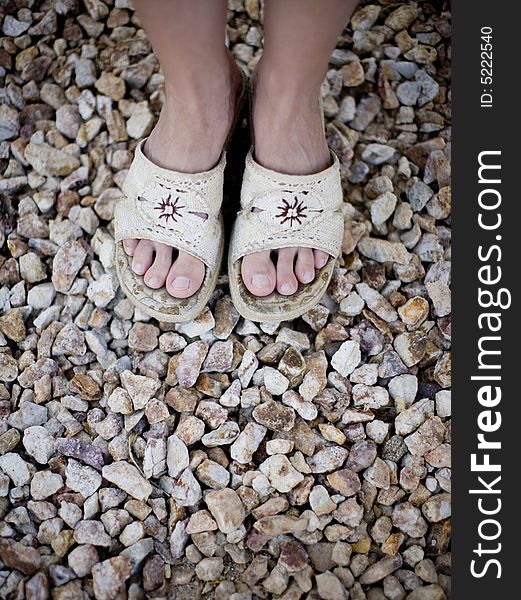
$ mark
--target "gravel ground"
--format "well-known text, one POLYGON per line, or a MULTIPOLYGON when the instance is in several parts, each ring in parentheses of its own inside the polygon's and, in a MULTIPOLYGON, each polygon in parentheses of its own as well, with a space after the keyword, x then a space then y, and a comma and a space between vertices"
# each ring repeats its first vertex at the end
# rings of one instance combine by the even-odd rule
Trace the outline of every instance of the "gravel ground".
MULTIPOLYGON (((224 274, 209 308, 197 320, 177 326, 163 325, 135 310, 119 289, 114 269, 113 210, 137 140, 151 131, 163 99, 163 78, 128 0, 3 0, 2 38, 0 42, 0 548, 0 598, 43 600, 145 598, 240 600, 260 598, 347 600, 442 600, 450 597, 450 15, 442 2, 400 3, 372 0, 357 10, 334 52, 324 89, 328 141, 342 161, 346 225, 343 252, 322 305, 296 321, 264 326, 240 319, 231 303, 224 274)), ((228 34, 236 59, 251 69, 259 58, 262 30, 259 0, 231 0, 228 34)))

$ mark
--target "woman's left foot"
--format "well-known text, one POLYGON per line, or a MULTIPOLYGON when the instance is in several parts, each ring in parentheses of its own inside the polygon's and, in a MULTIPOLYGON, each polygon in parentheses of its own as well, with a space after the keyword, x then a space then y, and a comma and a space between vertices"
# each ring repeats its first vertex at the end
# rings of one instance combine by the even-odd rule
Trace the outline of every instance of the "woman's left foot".
MULTIPOLYGON (((331 157, 325 137, 323 121, 318 102, 319 91, 311 90, 307 95, 284 80, 277 81, 272 77, 258 77, 257 73, 263 71, 260 62, 253 78, 253 126, 255 134, 254 158, 260 165, 280 173, 303 175, 319 172, 331 165, 331 157)), ((241 275, 246 288, 254 295, 260 297, 266 296, 276 290, 283 295, 292 295, 297 291, 299 283, 306 284, 314 280, 316 270, 320 269, 327 263, 329 255, 323 251, 306 248, 284 248, 273 252, 265 251, 250 254, 244 257, 241 264, 241 275)))

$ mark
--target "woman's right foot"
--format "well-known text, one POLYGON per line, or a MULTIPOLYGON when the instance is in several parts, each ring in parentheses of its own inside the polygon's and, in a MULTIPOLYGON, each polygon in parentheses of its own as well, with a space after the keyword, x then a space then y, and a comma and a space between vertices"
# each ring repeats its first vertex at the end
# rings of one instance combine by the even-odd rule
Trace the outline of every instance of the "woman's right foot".
MULTIPOLYGON (((196 173, 212 169, 219 160, 234 118, 236 97, 241 84, 241 76, 235 61, 226 49, 221 69, 213 70, 209 73, 193 73, 183 86, 176 81, 175 86, 165 79, 166 99, 157 123, 147 140, 143 149, 145 156, 160 167, 187 173, 196 173)), ((127 239, 122 242, 126 253, 132 257, 132 270, 139 275, 143 275, 145 284, 151 288, 157 289, 165 285, 168 292, 175 298, 187 298, 196 293, 204 280, 206 266, 201 261, 185 252, 160 243, 147 240, 127 239)))

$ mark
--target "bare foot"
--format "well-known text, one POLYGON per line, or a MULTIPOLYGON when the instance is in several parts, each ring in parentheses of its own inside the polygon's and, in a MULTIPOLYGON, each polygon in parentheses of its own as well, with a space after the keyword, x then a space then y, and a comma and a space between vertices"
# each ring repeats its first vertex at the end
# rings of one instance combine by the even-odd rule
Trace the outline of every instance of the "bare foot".
MULTIPOLYGON (((157 123, 146 142, 143 151, 152 162, 161 167, 188 173, 195 173, 211 169, 218 161, 234 117, 236 96, 240 85, 241 77, 233 58, 227 54, 223 69, 203 74, 195 74, 185 87, 178 82, 174 86, 166 80, 166 100, 157 123)), ((196 293, 204 280, 206 266, 201 261, 182 251, 163 244, 147 240, 127 239, 122 242, 126 253, 132 257, 132 268, 135 273, 144 276, 144 282, 151 288, 157 289, 165 285, 168 292, 176 298, 187 298, 196 293)))
MULTIPOLYGON (((301 175, 319 172, 331 165, 331 158, 326 139, 318 102, 318 90, 305 94, 282 81, 275 81, 269 74, 265 76, 262 69, 262 58, 253 77, 254 100, 253 105, 253 123, 255 134, 255 160, 264 167, 287 174, 301 175)), ((299 283, 307 284, 314 280, 316 269, 322 268, 327 262, 329 255, 322 251, 305 248, 285 248, 273 252, 263 251, 244 256, 241 265, 241 274, 245 285, 252 294, 260 297, 269 295, 276 289, 281 295, 292 295, 297 291, 299 283)))

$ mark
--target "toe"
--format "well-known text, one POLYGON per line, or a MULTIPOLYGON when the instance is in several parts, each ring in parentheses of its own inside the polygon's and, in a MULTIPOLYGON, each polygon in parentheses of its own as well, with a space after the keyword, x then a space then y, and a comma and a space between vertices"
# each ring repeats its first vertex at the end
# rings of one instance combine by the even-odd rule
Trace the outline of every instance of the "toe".
POLYGON ((280 294, 285 295, 290 295, 296 293, 298 286, 298 282, 294 273, 294 260, 297 252, 297 248, 285 248, 278 251, 277 266, 277 289, 280 294))
POLYGON ((325 252, 318 250, 314 250, 314 254, 315 268, 320 269, 324 267, 325 266, 329 259, 329 255, 325 252))
POLYGON ((153 261, 153 242, 146 240, 139 240, 133 255, 132 268, 135 273, 142 276, 150 267, 153 261))
POLYGON ((173 297, 180 298, 188 298, 198 291, 204 279, 206 266, 198 259, 180 250, 179 255, 170 269, 167 276, 166 283, 167 290, 173 297))
POLYGON ((150 268, 145 272, 144 280, 147 286, 156 289, 161 288, 164 284, 172 263, 172 247, 159 243, 155 243, 154 246, 155 256, 154 261, 150 268))
POLYGON ((300 283, 307 284, 314 280, 315 269, 313 249, 308 248, 299 248, 295 268, 295 274, 300 283))
POLYGON ((128 256, 133 256, 135 250, 140 240, 136 239, 126 239, 122 241, 124 249, 128 256))
POLYGON ((272 293, 275 288, 276 282, 276 270, 270 256, 271 252, 267 250, 248 255, 243 258, 241 262, 241 275, 246 288, 253 294, 259 297, 263 297, 272 293))

